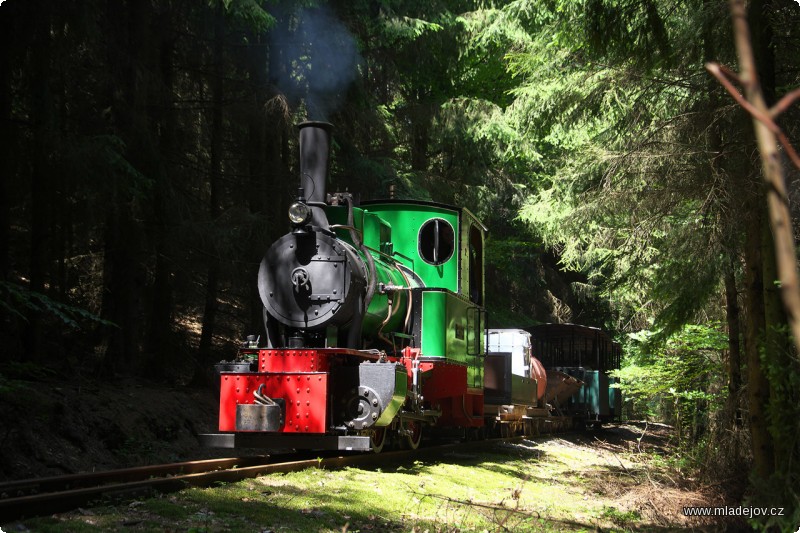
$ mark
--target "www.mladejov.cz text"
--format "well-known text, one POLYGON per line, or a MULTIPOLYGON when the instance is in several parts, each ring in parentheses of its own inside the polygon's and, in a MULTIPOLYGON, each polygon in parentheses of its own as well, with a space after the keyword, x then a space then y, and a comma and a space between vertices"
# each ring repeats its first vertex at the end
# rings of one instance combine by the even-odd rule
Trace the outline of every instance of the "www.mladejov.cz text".
POLYGON ((719 507, 683 507, 683 512, 684 516, 692 516, 705 517, 740 516, 748 518, 766 516, 784 516, 784 508, 780 507, 763 507, 741 506, 723 506, 719 507))

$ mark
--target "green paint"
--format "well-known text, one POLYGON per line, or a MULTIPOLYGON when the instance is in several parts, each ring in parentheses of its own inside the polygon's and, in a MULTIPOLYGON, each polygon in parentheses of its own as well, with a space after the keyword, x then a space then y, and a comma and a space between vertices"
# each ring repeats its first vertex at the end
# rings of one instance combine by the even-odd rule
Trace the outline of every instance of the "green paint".
MULTIPOLYGON (((404 286, 408 283, 393 265, 392 260, 399 262, 414 271, 423 281, 426 288, 415 293, 422 296, 421 334, 420 345, 423 357, 444 358, 468 367, 468 387, 479 388, 483 387, 484 319, 483 309, 466 297, 477 288, 481 302, 483 294, 483 243, 485 228, 467 210, 434 204, 395 202, 366 204, 363 208, 353 208, 353 228, 363 235, 363 243, 373 251, 379 283, 404 286), (437 220, 441 230, 438 250, 452 249, 439 266, 428 262, 420 251, 421 231, 432 220, 437 220), (471 268, 479 270, 479 275, 470 277, 471 268), (452 227, 452 237, 448 242, 445 236, 452 227)), ((364 323, 364 334, 371 336, 401 330, 409 295, 404 291, 394 294, 392 302, 386 294, 376 293, 368 309, 364 323), (390 314, 389 320, 384 324, 384 318, 390 314)), ((334 206, 327 209, 328 218, 332 225, 346 226, 348 222, 348 209, 342 206, 334 206)), ((340 239, 353 244, 349 229, 339 228, 335 230, 340 239)))
POLYGON ((424 282, 427 287, 448 289, 454 292, 459 292, 459 260, 460 256, 459 239, 459 210, 434 205, 395 203, 367 205, 366 210, 377 215, 391 227, 394 259, 413 270, 424 282), (452 226, 456 240, 453 253, 445 263, 437 266, 427 263, 419 254, 419 232, 424 223, 434 218, 440 218, 452 226))
POLYGON ((384 427, 388 425, 393 421, 396 414, 401 408, 406 400, 408 389, 408 376, 404 366, 399 364, 394 374, 395 383, 394 392, 391 400, 382 413, 380 417, 375 424, 376 427, 384 427))
POLYGON ((446 331, 446 309, 446 293, 438 291, 424 291, 422 294, 422 332, 421 347, 422 355, 426 357, 447 357, 446 331))
POLYGON ((579 395, 580 400, 588 411, 594 413, 600 413, 599 388, 598 371, 586 371, 583 378, 584 384, 579 395))
POLYGON ((440 357, 458 363, 467 365, 468 387, 483 388, 483 327, 477 307, 466 299, 449 291, 440 291, 422 290, 422 336, 421 349, 423 357, 440 357), (470 353, 471 341, 477 335, 480 340, 478 353, 470 353))
MULTIPOLYGON (((377 276, 376 284, 407 286, 406 280, 388 257, 382 256, 378 253, 391 239, 391 227, 376 215, 359 208, 353 208, 353 226, 357 232, 363 234, 364 243, 373 253, 377 276)), ((402 292, 391 295, 391 310, 390 306, 390 296, 376 291, 365 314, 363 329, 365 337, 373 337, 402 329, 408 297, 408 293, 402 292), (383 323, 390 313, 389 320, 383 323)), ((347 207, 336 206, 326 209, 330 225, 348 225, 347 207)), ((349 229, 339 228, 335 230, 338 238, 354 246, 349 229)), ((358 249, 358 255, 364 260, 364 253, 358 249)))

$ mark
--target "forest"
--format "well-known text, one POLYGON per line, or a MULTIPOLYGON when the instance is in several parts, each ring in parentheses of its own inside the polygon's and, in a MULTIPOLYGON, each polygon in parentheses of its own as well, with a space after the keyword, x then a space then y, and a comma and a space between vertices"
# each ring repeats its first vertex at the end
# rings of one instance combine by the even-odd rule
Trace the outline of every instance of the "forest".
MULTIPOLYGON (((753 525, 787 530, 800 524, 800 365, 782 295, 775 235, 769 223, 768 195, 753 118, 705 67, 709 62, 742 72, 731 13, 736 0, 284 0, 6 0, 0 3, 0 307, 0 392, 13 390, 14 379, 127 377, 185 386, 210 386, 212 364, 231 355, 241 338, 264 327, 255 278, 265 248, 287 230, 285 211, 297 192, 297 122, 324 120, 335 125, 329 190, 350 190, 363 200, 389 197, 431 200, 470 208, 491 230, 486 255, 487 305, 492 328, 565 321, 604 328, 625 346, 621 377, 626 417, 672 424, 683 461, 711 484, 745 476, 744 502, 785 507, 786 514, 753 525)), ((790 160, 791 143, 800 150, 800 103, 783 98, 800 88, 800 3, 794 0, 749 0, 745 6, 758 79, 767 107, 783 101, 772 117, 786 142, 776 150, 794 235, 798 233, 798 167, 790 160)))

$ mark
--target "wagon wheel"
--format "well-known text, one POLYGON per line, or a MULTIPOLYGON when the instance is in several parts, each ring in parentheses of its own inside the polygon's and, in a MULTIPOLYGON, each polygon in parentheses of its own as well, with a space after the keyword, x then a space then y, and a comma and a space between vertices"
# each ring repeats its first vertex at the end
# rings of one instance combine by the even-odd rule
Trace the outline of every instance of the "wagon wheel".
POLYGON ((408 446, 411 450, 415 450, 419 447, 422 437, 422 423, 416 420, 413 420, 405 422, 404 427, 408 433, 406 436, 406 441, 408 446))
POLYGON ((530 419, 524 420, 523 433, 524 436, 529 437, 535 436, 534 420, 530 419))
POLYGON ((387 441, 387 437, 388 431, 387 427, 375 428, 370 436, 370 444, 373 452, 377 454, 381 452, 385 445, 387 441))

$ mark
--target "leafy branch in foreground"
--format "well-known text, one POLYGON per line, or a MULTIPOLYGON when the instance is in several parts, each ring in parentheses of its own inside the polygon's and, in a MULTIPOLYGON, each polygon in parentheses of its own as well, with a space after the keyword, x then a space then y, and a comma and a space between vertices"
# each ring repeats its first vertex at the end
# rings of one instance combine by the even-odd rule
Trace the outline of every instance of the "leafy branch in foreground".
POLYGON ((79 321, 86 321, 105 326, 120 327, 114 323, 103 319, 83 308, 59 302, 39 292, 28 290, 15 283, 0 281, 0 307, 10 315, 27 322, 26 313, 39 313, 54 316, 65 325, 75 329, 80 329, 79 321))

